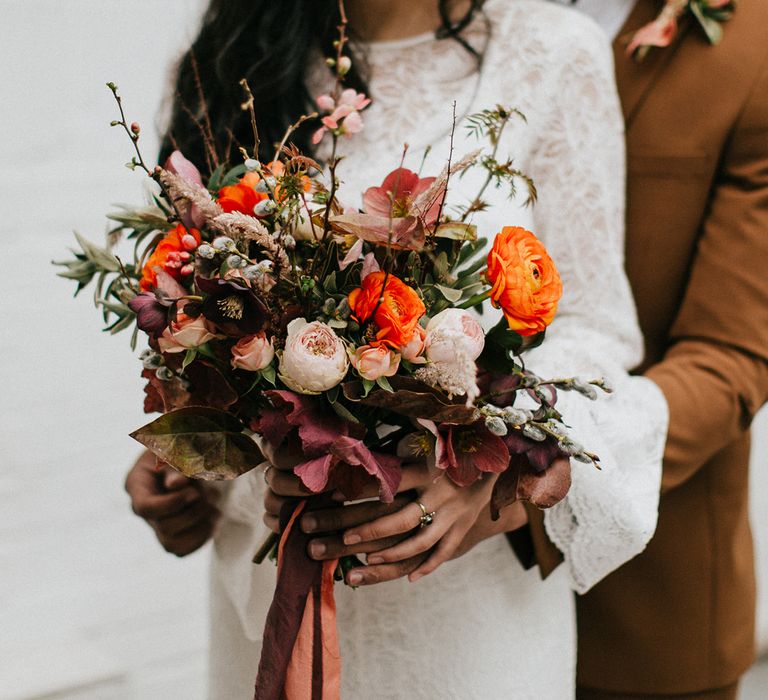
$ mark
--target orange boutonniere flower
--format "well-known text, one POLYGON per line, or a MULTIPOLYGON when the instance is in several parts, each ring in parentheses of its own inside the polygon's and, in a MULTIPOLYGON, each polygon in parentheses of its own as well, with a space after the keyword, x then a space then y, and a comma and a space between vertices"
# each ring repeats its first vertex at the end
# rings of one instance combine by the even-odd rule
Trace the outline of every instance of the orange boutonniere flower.
POLYGON ((144 291, 149 291, 157 286, 157 269, 163 270, 177 280, 183 275, 191 274, 193 269, 189 262, 191 258, 191 253, 201 242, 201 237, 199 231, 193 228, 188 229, 179 223, 175 228, 168 232, 156 247, 142 269, 142 277, 140 281, 140 288, 144 291))
POLYGON ((638 61, 642 61, 653 47, 667 47, 672 43, 677 35, 679 21, 685 13, 690 12, 701 27, 710 43, 714 45, 719 43, 722 38, 722 29, 721 24, 731 18, 735 9, 736 0, 667 0, 657 18, 641 28, 630 37, 626 53, 633 56, 638 61))
POLYGON ((425 306, 415 290, 390 273, 388 276, 384 271, 377 271, 366 276, 362 282, 361 287, 352 291, 348 298, 354 317, 363 325, 371 319, 376 329, 375 338, 369 340, 370 346, 386 345, 394 349, 407 345, 412 339, 419 320, 426 312, 425 306), (386 285, 382 290, 386 277, 386 285))
POLYGON ((560 277, 554 263, 541 242, 531 232, 519 227, 505 227, 496 237, 488 257, 487 276, 492 286, 490 297, 494 306, 501 308, 512 330, 523 336, 531 336, 544 330, 553 321, 563 289, 560 277))

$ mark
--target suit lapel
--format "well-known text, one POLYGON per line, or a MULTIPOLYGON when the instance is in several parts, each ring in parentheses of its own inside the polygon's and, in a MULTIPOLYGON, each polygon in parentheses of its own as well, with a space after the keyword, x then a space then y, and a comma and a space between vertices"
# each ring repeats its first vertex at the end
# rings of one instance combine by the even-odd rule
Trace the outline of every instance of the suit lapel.
POLYGON ((661 74, 678 48, 681 39, 690 27, 690 17, 686 14, 680 21, 678 34, 672 44, 665 48, 653 49, 640 64, 626 53, 628 38, 631 34, 655 18, 663 5, 662 0, 637 0, 636 4, 613 43, 617 83, 627 127, 631 124, 634 117, 654 83, 661 74))

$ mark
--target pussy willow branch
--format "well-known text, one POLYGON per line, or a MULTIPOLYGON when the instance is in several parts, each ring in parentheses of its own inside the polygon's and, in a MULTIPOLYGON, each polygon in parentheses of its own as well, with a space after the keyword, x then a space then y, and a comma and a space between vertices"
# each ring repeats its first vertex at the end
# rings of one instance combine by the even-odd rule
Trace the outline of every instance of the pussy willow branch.
POLYGON ((242 78, 239 83, 246 95, 246 99, 241 105, 241 110, 248 110, 254 139, 253 153, 253 157, 258 160, 259 156, 260 140, 256 119, 254 104, 254 97, 246 79, 242 78))
POLYGON ((159 173, 159 166, 152 171, 149 170, 142 156, 140 149, 138 145, 139 135, 132 132, 128 125, 122 104, 122 100, 115 84, 110 82, 107 85, 116 101, 120 114, 120 120, 116 123, 122 126, 132 142, 138 161, 133 161, 147 173, 159 186, 163 194, 173 209, 179 222, 182 222, 182 216, 175 202, 165 186, 162 182, 159 173))

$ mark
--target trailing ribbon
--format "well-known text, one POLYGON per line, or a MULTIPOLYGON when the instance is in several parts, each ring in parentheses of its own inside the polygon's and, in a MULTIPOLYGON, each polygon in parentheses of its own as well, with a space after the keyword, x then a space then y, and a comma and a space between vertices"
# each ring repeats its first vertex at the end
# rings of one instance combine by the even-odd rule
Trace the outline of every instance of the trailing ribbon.
POLYGON ((637 30, 630 38, 626 54, 634 56, 637 61, 642 61, 653 47, 668 47, 677 36, 679 20, 686 12, 690 12, 702 28, 711 44, 718 44, 722 37, 721 23, 730 19, 735 8, 736 0, 667 0, 656 19, 637 30))
POLYGON ((302 533, 296 522, 307 505, 305 500, 297 505, 286 505, 281 512, 281 537, 278 549, 277 583, 272 603, 266 619, 261 657, 255 685, 254 700, 338 700, 340 696, 341 663, 336 626, 336 611, 333 590, 337 561, 316 562, 308 556, 306 550, 310 535, 302 533))

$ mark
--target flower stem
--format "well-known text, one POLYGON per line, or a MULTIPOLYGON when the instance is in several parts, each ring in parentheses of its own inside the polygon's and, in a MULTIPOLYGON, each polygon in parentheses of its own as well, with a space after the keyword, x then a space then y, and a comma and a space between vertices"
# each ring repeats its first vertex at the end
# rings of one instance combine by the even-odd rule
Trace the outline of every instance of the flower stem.
POLYGON ((491 295, 491 290, 487 290, 483 292, 475 295, 463 303, 456 308, 463 309, 470 309, 488 299, 491 295))

